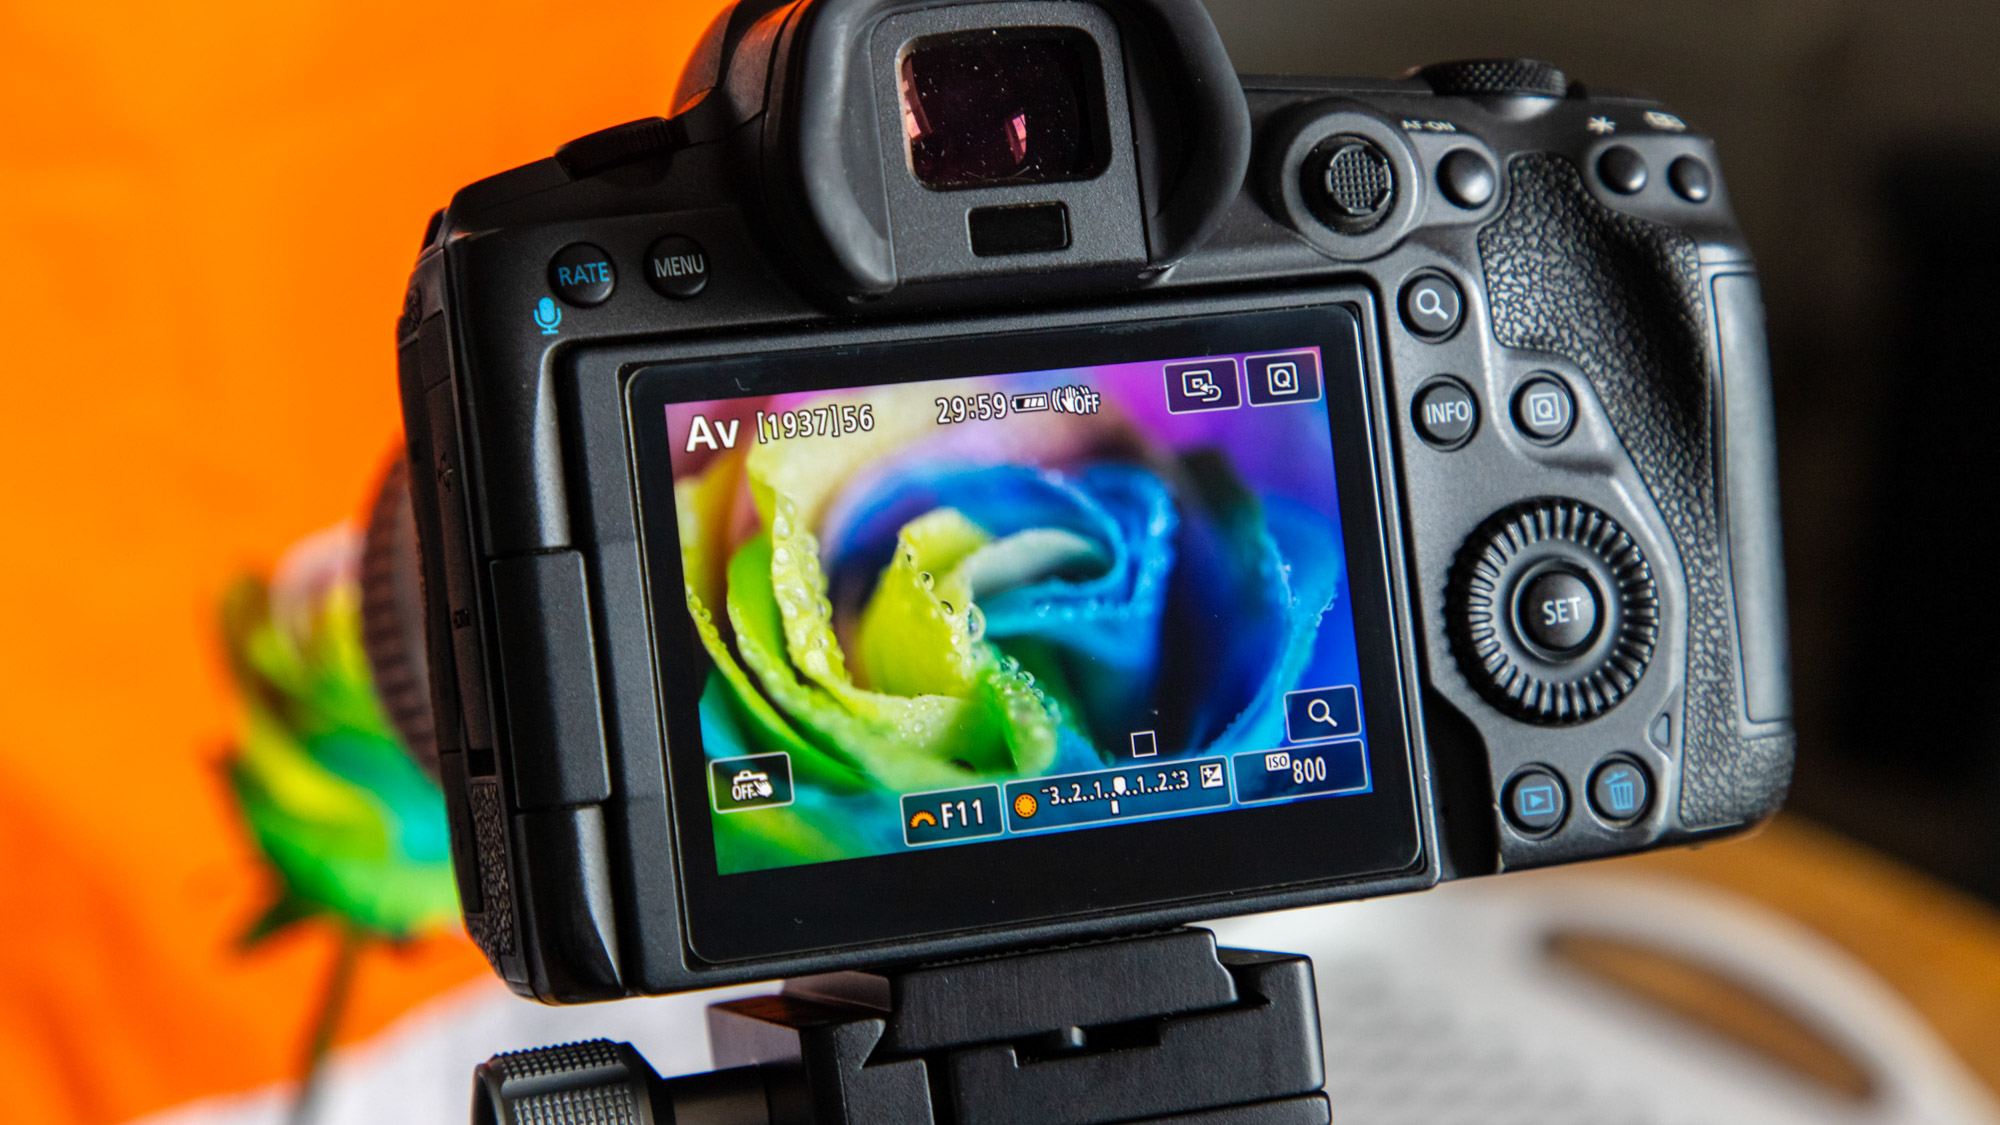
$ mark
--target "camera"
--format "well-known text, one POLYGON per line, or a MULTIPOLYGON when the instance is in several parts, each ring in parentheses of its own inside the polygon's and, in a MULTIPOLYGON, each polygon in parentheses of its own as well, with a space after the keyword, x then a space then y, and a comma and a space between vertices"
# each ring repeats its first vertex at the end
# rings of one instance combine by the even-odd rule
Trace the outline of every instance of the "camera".
POLYGON ((552 1002, 584 1001, 1088 941, 1220 916, 1415 890, 1460 878, 1718 838, 1768 818, 1786 791, 1793 749, 1769 380, 1758 283, 1710 142, 1654 100, 1580 85, 1549 64, 1518 60, 1434 64, 1397 78, 1239 78, 1196 0, 743 0, 710 27, 666 116, 617 125, 462 190, 429 223, 397 332, 409 487, 380 523, 379 588, 401 567, 405 628, 370 627, 371 655, 422 669, 390 705, 437 753, 467 929, 514 990, 552 1002))

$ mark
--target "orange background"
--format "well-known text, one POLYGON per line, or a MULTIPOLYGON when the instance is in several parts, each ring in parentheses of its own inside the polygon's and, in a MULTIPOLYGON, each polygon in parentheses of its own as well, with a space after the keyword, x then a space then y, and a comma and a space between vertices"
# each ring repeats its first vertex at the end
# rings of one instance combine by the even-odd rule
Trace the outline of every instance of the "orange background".
MULTIPOLYGON (((0 549, 0 904, 0 1080, 10 1121, 103 1122, 291 1076, 334 941, 322 928, 243 956, 231 944, 270 894, 215 768, 233 733, 236 710, 214 638, 217 593, 243 568, 267 568, 293 540, 357 511, 398 434, 391 331, 426 216, 472 179, 546 155, 570 136, 665 109, 683 58, 722 0, 561 5, 459 0, 95 5, 74 0, 0 0, 0 324, 5 327, 0 469, 7 527, 0 549)), ((370 1035, 417 1001, 486 972, 478 954, 456 936, 366 957, 342 1040, 370 1035)))

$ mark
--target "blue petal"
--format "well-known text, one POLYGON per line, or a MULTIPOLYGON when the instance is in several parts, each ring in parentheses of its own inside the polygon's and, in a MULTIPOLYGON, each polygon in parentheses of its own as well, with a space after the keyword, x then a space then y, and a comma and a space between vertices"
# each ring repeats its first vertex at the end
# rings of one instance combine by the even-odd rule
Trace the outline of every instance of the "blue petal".
POLYGON ((832 587, 836 606, 863 595, 891 556, 896 530, 913 518, 939 507, 953 507, 998 539, 1030 529, 1061 529, 1097 544, 1102 565, 1096 574, 1040 576, 1024 585, 978 597, 987 637, 1005 651, 1013 648, 1032 668, 1037 655, 1052 654, 1065 686, 1087 727, 1108 742, 1122 743, 1129 730, 1148 728, 1152 686, 1158 670, 1161 624, 1178 520, 1170 491, 1154 473, 1133 465, 1101 464, 1073 476, 1037 469, 1008 466, 905 476, 857 506, 845 529, 830 541, 832 587))

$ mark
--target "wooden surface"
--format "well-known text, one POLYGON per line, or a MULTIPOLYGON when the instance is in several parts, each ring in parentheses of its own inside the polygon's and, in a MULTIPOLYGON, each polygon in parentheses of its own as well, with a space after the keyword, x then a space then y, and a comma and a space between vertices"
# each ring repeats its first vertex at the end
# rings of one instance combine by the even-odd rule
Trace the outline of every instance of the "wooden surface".
POLYGON ((1862 961, 1914 1006, 1990 1089, 2000 1092, 2000 910, 1963 894, 1889 858, 1798 818, 1781 817, 1758 835, 1694 849, 1677 849, 1589 865, 1592 875, 1623 871, 1665 874, 1698 881, 1748 897, 1814 929, 1862 961))

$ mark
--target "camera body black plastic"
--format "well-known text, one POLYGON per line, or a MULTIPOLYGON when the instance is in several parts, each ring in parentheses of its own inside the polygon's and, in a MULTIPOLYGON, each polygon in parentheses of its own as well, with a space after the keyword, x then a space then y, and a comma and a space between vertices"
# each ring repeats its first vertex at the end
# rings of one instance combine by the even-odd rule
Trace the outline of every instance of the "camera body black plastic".
MULTIPOLYGON (((399 327, 400 371, 435 736, 467 929, 515 990, 558 1003, 662 992, 1126 933, 1209 917, 1420 889, 1442 880, 1667 846, 1739 832, 1774 813, 1789 780, 1793 744, 1768 371, 1756 277, 1710 143, 1650 99, 1588 91, 1541 63, 1446 64, 1399 79, 1239 79, 1196 0, 1022 0, 930 6, 881 0, 746 1, 720 18, 691 63, 673 116, 621 125, 465 189, 430 224, 399 327), (673 751, 686 708, 678 561, 652 541, 635 384, 761 356, 854 367, 919 355, 948 367, 983 349, 1100 348, 1152 332, 1198 344, 1273 327, 1352 340, 1353 364, 1326 363, 1326 395, 1351 404, 1342 481, 1378 792, 1393 831, 1355 813, 1341 868, 1253 867, 1254 849, 1221 849, 1201 871, 1146 872, 1137 827, 1093 834, 1106 860, 1034 909, 1018 887, 922 899, 929 922, 834 926, 834 906, 745 955, 710 957, 689 934, 695 918, 728 914, 712 873, 689 870, 690 836, 707 828, 698 763, 673 751), (912 44, 985 42, 1057 45, 1091 107, 1045 176, 933 185, 919 179, 900 102, 912 44)), ((995 870, 1033 852, 986 844, 995 870)), ((852 901, 854 913, 890 910, 880 891, 852 901)), ((836 884, 862 859, 813 871, 836 884)), ((1038 878, 1070 877, 1044 856, 1038 878)))

